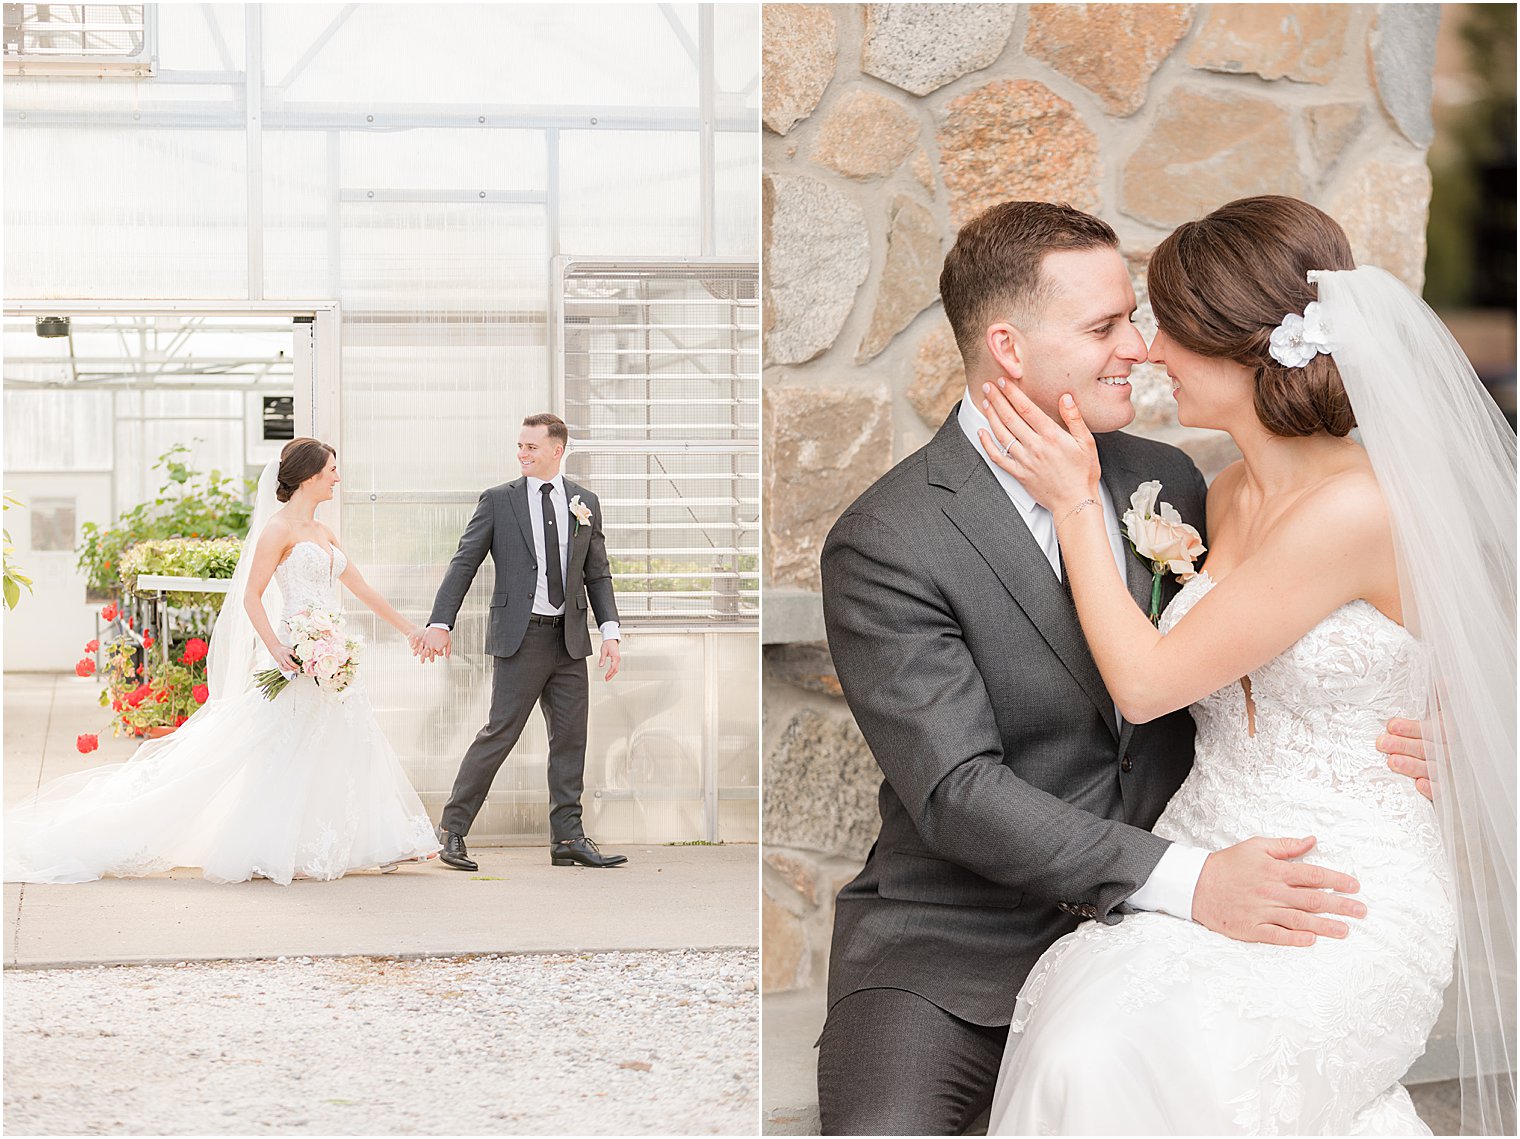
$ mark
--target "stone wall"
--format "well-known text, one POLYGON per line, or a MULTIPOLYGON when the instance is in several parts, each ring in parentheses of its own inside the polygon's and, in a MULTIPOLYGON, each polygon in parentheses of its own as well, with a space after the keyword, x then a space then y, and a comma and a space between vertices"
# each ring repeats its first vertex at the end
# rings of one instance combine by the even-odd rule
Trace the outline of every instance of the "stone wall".
MULTIPOLYGON (((765 627, 765 990, 813 989, 824 980, 834 892, 858 867, 875 833, 877 771, 845 707, 820 633, 818 554, 833 519, 874 479, 928 440, 965 385, 959 357, 937 300, 938 270, 960 224, 993 202, 1016 197, 1064 200, 1100 215, 1117 230, 1140 297, 1142 332, 1152 335, 1144 285, 1148 254, 1173 227, 1236 197, 1269 191, 1315 201, 1347 227, 1359 260, 1379 264, 1418 287, 1424 263, 1432 70, 1439 12, 1436 5, 802 5, 766 6, 763 19, 765 318, 764 429, 765 627)), ((1227 438, 1177 426, 1165 377, 1144 366, 1133 376, 1137 431, 1180 444, 1210 476, 1233 457, 1227 438)))

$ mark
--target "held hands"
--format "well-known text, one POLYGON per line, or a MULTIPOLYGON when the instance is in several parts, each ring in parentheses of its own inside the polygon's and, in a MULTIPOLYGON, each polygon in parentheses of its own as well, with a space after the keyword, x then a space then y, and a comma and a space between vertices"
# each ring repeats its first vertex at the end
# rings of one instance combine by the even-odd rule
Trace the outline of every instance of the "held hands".
POLYGON ((1317 841, 1312 836, 1303 838, 1253 838, 1208 855, 1194 893, 1192 919, 1237 941, 1297 946, 1312 946, 1317 936, 1344 938, 1350 931, 1346 923, 1319 915, 1332 914, 1360 919, 1367 912, 1364 904, 1342 895, 1359 891, 1359 884, 1349 876, 1322 867, 1293 861, 1310 851, 1317 841))
POLYGON ((408 642, 414 654, 424 663, 428 663, 440 656, 451 657, 451 637, 450 630, 430 627, 425 629, 415 630, 407 636, 408 642))
POLYGON ((603 640, 598 662, 598 669, 609 665, 603 679, 609 681, 618 673, 621 663, 620 641, 617 639, 603 640))
POLYGON ((1097 496, 1100 468, 1095 442, 1070 394, 1061 396, 1061 423, 1057 423, 1031 401, 1015 384, 1000 376, 995 383, 982 384, 983 408, 992 426, 992 433, 979 431, 982 444, 992 461, 1019 481, 1037 502, 1059 517, 1086 498, 1097 496))

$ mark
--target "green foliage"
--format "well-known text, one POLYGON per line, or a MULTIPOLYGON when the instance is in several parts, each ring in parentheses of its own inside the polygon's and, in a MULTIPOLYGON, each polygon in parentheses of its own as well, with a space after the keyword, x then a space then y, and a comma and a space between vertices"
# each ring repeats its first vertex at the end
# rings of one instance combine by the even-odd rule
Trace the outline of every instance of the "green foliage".
POLYGON ((216 469, 202 475, 183 461, 190 449, 178 444, 160 456, 151 469, 164 471, 164 481, 155 498, 122 514, 109 528, 84 523, 77 567, 87 572, 89 588, 100 593, 115 593, 121 586, 121 563, 124 552, 135 543, 165 538, 208 539, 243 536, 249 525, 253 482, 226 476, 216 469))
MULTIPOLYGON (((3 529, 3 589, 4 603, 7 609, 13 609, 19 604, 21 589, 24 585, 28 592, 32 592, 32 580, 21 572, 12 559, 14 548, 8 529, 3 529)), ((23 504, 9 495, 5 495, 2 510, 7 511, 13 506, 25 509, 23 504)))
MULTIPOLYGON (((137 578, 143 574, 218 579, 230 579, 235 571, 242 544, 241 537, 225 537, 208 540, 183 538, 155 539, 134 543, 121 554, 117 567, 121 587, 127 593, 137 593, 137 578)), ((172 608, 208 609, 213 614, 220 609, 225 595, 212 593, 169 592, 166 603, 172 608)))

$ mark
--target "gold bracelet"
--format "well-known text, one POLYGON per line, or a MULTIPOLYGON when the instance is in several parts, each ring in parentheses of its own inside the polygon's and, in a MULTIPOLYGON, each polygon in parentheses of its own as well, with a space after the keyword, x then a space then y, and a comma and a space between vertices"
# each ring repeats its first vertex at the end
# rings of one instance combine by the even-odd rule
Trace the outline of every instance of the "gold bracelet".
POLYGON ((1078 513, 1086 507, 1090 505, 1097 505, 1097 500, 1089 497, 1081 502, 1066 514, 1059 523, 1057 523, 1055 529, 1058 531, 1061 526, 1074 515, 1078 513))

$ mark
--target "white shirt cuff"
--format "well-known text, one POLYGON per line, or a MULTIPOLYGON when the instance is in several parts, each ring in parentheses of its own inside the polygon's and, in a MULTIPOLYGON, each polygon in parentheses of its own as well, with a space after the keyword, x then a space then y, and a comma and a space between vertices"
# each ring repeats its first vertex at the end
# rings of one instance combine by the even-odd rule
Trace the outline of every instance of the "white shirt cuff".
POLYGON ((431 623, 426 627, 431 628, 442 629, 446 631, 451 631, 451 627, 449 625, 442 623, 431 623))
POLYGON ((609 621, 603 623, 599 626, 602 640, 620 640, 620 623, 617 621, 609 621))
POLYGON ((1211 851, 1174 842, 1168 847, 1144 884, 1126 900, 1136 909, 1164 912, 1187 920, 1192 920, 1193 896, 1206 859, 1211 851))

